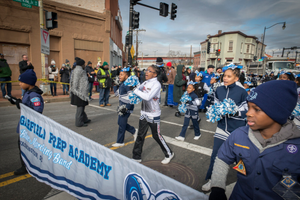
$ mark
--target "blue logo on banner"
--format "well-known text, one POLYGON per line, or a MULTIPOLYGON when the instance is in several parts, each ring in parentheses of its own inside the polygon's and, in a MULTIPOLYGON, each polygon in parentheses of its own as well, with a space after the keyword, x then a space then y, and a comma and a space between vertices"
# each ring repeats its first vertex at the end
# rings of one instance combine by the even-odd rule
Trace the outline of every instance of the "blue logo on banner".
POLYGON ((162 200, 166 199, 171 200, 179 200, 181 199, 178 195, 171 191, 167 190, 161 190, 156 193, 156 194, 152 192, 148 184, 144 179, 143 177, 138 174, 134 173, 131 173, 126 176, 124 183, 124 199, 129 200, 155 200, 162 200))

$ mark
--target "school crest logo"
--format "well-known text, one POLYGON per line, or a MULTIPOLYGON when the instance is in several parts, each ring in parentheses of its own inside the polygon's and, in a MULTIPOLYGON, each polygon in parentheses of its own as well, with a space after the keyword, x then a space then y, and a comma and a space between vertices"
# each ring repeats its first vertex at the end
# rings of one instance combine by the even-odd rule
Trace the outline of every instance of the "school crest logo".
POLYGON ((250 101, 256 99, 258 95, 255 91, 252 90, 248 96, 247 95, 247 100, 250 101))

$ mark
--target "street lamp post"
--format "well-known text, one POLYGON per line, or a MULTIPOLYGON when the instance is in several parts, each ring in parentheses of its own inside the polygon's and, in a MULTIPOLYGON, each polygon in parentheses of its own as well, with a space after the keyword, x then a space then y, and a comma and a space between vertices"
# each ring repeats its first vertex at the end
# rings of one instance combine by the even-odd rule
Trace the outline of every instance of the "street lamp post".
POLYGON ((278 24, 283 24, 282 29, 284 30, 286 27, 286 22, 278 22, 280 23, 273 24, 273 25, 269 27, 265 27, 264 30, 263 41, 262 42, 261 57, 262 59, 263 49, 263 48, 265 36, 266 29, 268 29, 278 24))

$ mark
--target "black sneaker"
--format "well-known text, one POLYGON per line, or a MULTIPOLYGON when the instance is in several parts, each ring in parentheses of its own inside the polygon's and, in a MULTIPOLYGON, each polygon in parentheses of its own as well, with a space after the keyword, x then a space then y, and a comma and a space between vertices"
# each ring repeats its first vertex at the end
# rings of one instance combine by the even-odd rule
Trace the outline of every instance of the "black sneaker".
POLYGON ((28 173, 25 166, 22 166, 22 167, 18 169, 15 171, 14 170, 14 175, 24 175, 28 173))

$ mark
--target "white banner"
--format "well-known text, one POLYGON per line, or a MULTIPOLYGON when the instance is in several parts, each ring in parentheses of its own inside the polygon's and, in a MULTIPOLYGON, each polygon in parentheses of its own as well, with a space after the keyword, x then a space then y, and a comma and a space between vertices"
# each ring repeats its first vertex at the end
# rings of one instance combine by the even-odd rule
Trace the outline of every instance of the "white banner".
POLYGON ((26 165, 28 172, 38 180, 47 184, 54 188, 65 191, 80 199, 117 199, 136 200, 140 199, 155 200, 153 199, 161 200, 166 198, 175 200, 178 199, 195 199, 199 200, 209 199, 206 195, 168 177, 103 146, 91 140, 80 135, 45 116, 21 104, 20 131, 21 151, 22 157, 26 165))

